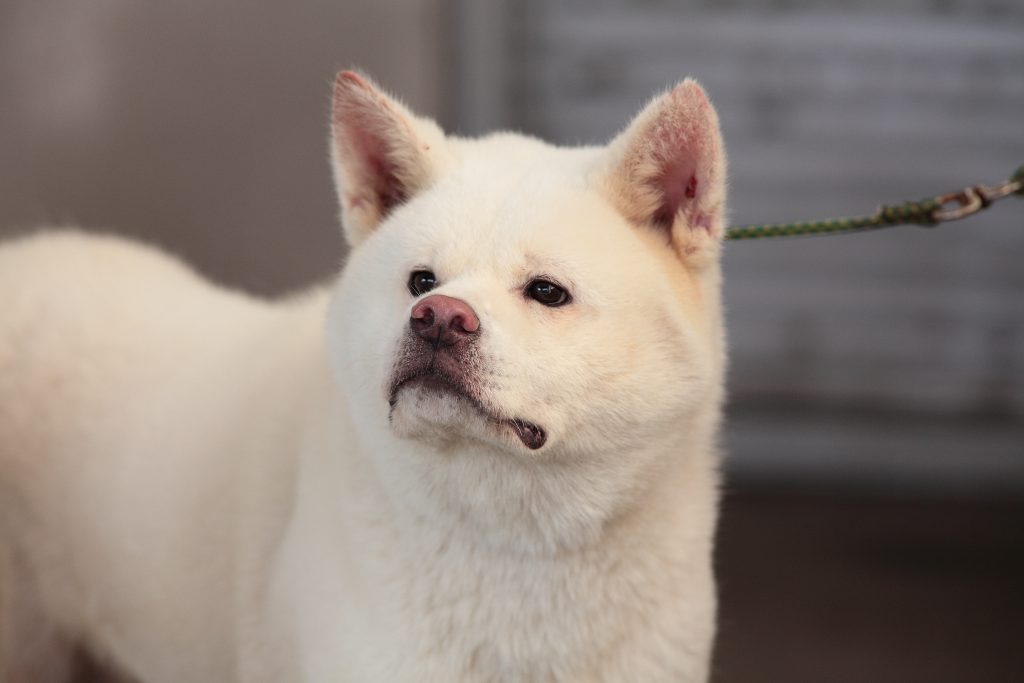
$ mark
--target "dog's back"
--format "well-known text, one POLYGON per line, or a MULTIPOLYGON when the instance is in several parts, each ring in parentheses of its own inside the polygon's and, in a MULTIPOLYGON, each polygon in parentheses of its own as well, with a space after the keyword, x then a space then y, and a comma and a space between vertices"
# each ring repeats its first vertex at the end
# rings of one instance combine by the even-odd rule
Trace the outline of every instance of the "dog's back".
POLYGON ((229 680, 234 647, 215 636, 231 637, 231 555, 209 551, 232 546, 231 447, 216 435, 231 418, 231 398, 218 396, 218 387, 253 381, 238 350, 244 343, 277 320, 272 306, 210 286, 178 262, 156 250, 117 239, 63 231, 20 239, 0 247, 0 599, 0 683, 67 681, 76 649, 168 660, 167 670, 178 670, 180 680, 229 680), (100 636, 103 642, 79 642, 82 633, 100 636), (158 643, 163 652, 146 652, 144 643, 158 643), (143 641, 136 641, 142 623, 149 632, 143 641), (145 587, 132 577, 148 576, 145 587), (220 441, 224 454, 209 445, 220 441))

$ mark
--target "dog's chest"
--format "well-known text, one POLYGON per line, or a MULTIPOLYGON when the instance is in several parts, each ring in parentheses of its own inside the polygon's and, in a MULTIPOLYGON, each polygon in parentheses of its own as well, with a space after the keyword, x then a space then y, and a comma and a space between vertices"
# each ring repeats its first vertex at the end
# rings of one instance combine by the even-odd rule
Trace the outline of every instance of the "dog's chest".
POLYGON ((492 549, 446 543, 432 547, 424 541, 418 558, 410 556, 410 571, 396 580, 391 604, 404 641, 401 657, 416 680, 501 681, 588 681, 615 680, 613 670, 643 668, 642 660, 649 660, 651 642, 643 643, 644 633, 654 627, 661 636, 674 632, 665 621, 666 614, 682 611, 664 591, 662 582, 651 563, 628 561, 608 551, 595 550, 562 557, 497 557, 492 549))
POLYGON ((280 609, 288 613, 301 680, 344 681, 546 681, 701 680, 691 675, 710 639, 713 596, 706 535, 693 533, 657 514, 654 527, 648 518, 617 525, 585 550, 530 552, 508 538, 498 539, 460 518, 420 513, 399 515, 381 502, 388 498, 370 483, 356 488, 360 494, 340 498, 328 482, 373 481, 348 472, 345 477, 307 475, 280 566, 280 609))

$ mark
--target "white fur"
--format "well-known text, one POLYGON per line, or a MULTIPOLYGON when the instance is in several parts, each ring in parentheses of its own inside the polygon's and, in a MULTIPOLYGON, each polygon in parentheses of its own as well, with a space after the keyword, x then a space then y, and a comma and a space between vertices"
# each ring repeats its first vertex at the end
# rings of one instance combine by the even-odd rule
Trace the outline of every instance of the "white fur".
MULTIPOLYGON (((691 239, 717 253, 725 168, 715 119, 682 118, 715 146, 710 162, 712 227, 687 225, 693 207, 682 207, 670 231, 643 224, 642 212, 623 206, 634 195, 656 204, 629 171, 650 148, 666 159, 693 149, 659 149, 658 130, 637 124, 610 148, 561 149, 508 133, 473 141, 445 137, 359 77, 346 73, 335 90, 334 151, 344 218, 355 249, 335 286, 271 303, 215 287, 156 249, 66 230, 22 238, 0 248, 0 683, 64 683, 71 650, 78 645, 147 683, 415 681, 705 681, 716 611, 710 561, 717 495, 716 439, 724 367, 717 258, 689 261, 691 239), (534 451, 464 401, 409 389, 400 394, 389 421, 387 382, 414 300, 405 287, 410 271, 427 266, 438 274, 438 293, 462 299, 479 315, 487 407, 544 426, 548 442, 534 451), (565 308, 546 308, 522 294, 531 277, 556 277, 575 297, 565 308), (397 177, 405 197, 396 207, 376 201, 397 177), (352 96, 369 103, 353 119, 352 96)), ((671 100, 695 101, 678 89, 655 102, 680 117, 671 100)))

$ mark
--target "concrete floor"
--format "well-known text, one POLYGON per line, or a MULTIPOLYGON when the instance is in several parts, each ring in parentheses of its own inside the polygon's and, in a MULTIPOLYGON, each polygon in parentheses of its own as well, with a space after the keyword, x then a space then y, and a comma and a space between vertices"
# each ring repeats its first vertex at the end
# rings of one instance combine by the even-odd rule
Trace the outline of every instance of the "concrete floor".
POLYGON ((1024 680, 1024 501, 1006 502, 865 497, 848 494, 789 492, 777 489, 739 489, 726 492, 717 556, 721 602, 720 623, 714 680, 719 683, 910 683, 1010 682, 1024 680))

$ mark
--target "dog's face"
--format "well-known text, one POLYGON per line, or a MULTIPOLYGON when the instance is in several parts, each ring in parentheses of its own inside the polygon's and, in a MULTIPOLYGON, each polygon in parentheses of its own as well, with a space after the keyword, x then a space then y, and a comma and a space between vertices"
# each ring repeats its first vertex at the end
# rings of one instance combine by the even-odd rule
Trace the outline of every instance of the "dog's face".
POLYGON ((722 372, 717 257, 724 198, 724 158, 715 115, 699 86, 689 81, 652 102, 608 148, 559 149, 529 138, 505 134, 479 140, 447 139, 434 123, 417 118, 354 73, 340 75, 335 89, 334 150, 343 222, 353 251, 333 302, 330 324, 332 360, 362 429, 383 431, 442 451, 483 446, 521 456, 621 450, 679 428, 681 420, 707 406, 717 406, 722 372))

